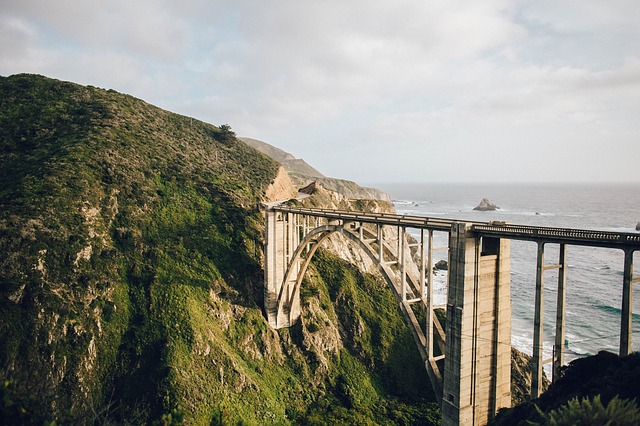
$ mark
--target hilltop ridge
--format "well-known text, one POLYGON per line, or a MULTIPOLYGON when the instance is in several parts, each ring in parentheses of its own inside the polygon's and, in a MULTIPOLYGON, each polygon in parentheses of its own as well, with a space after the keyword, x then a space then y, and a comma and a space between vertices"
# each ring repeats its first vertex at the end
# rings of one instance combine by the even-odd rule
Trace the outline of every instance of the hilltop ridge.
POLYGON ((244 137, 239 137, 239 139, 261 152, 267 155, 283 165, 288 172, 313 177, 317 177, 321 178, 325 177, 322 173, 308 164, 302 159, 295 158, 293 155, 281 149, 267 143, 256 139, 244 137))
POLYGON ((355 182, 342 179, 327 177, 301 159, 297 159, 291 154, 265 142, 253 138, 240 137, 239 139, 279 162, 284 166, 295 185, 299 187, 304 187, 313 182, 318 183, 328 190, 334 191, 352 199, 364 199, 381 200, 389 202, 392 201, 390 195, 376 188, 363 187, 355 182))

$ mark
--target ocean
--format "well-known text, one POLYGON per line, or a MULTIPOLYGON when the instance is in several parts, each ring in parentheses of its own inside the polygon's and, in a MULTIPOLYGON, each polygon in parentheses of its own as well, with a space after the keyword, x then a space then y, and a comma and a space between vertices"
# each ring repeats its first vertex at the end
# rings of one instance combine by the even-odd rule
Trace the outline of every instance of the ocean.
MULTIPOLYGON (((374 183, 369 185, 391 194, 397 212, 401 214, 475 221, 503 221, 514 224, 601 230, 635 233, 636 224, 640 221, 640 184, 617 185, 601 184, 535 184, 395 184, 374 183), (482 212, 472 210, 484 198, 488 198, 500 207, 498 211, 482 212)), ((621 250, 571 246, 567 246, 566 319, 565 362, 603 350, 618 352, 621 317, 622 282, 624 254, 621 250)), ((511 248, 512 346, 531 355, 532 350, 537 244, 530 242, 512 240, 511 248)), ((551 358, 554 337, 557 284, 557 270, 545 271, 544 310, 544 358, 551 358)), ((633 351, 640 351, 640 284, 633 287, 633 351)), ((446 304, 446 272, 439 272, 434 279, 434 303, 446 304)), ((558 245, 545 245, 545 264, 558 263, 558 245)), ((434 248, 447 246, 447 233, 434 233, 434 248)), ((636 276, 640 276, 640 254, 636 253, 634 257, 636 276)), ((434 252, 435 261, 448 258, 446 251, 434 252)), ((420 231, 409 231, 417 237, 420 231)))

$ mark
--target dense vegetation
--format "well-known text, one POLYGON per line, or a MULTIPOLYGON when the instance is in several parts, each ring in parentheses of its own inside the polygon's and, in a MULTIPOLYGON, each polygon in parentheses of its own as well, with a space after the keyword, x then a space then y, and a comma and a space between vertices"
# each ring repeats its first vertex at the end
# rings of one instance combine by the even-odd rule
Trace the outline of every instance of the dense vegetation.
POLYGON ((549 389, 538 398, 513 408, 501 411, 492 424, 496 426, 540 424, 549 425, 600 425, 604 424, 619 425, 634 425, 640 423, 640 386, 640 353, 634 353, 625 357, 606 352, 601 352, 594 356, 574 360, 563 369, 561 378, 550 385, 549 389))
POLYGON ((236 139, 229 126, 215 126, 162 110, 130 96, 31 75, 19 75, 0 79, 0 423, 86 422, 223 424, 352 423, 437 424, 437 410, 429 400, 429 381, 391 293, 381 283, 328 253, 320 253, 305 284, 303 321, 292 329, 273 331, 261 314, 262 280, 262 216, 256 207, 277 173, 278 164, 236 139))

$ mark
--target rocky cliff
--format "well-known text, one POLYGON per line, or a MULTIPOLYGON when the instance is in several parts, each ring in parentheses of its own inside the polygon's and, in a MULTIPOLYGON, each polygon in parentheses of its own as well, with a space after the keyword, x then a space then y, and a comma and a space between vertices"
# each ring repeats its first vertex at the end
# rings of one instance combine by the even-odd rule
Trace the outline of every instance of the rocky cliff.
POLYGON ((240 139, 282 164, 288 172, 294 184, 298 187, 304 187, 313 182, 321 184, 324 188, 341 194, 348 198, 357 199, 368 199, 381 200, 390 202, 391 198, 388 194, 378 189, 363 187, 354 182, 346 180, 327 177, 301 159, 296 159, 293 155, 271 145, 265 142, 250 138, 244 137, 240 139))
POLYGON ((283 165, 287 172, 299 174, 311 177, 325 177, 322 173, 305 162, 304 160, 296 158, 291 154, 267 143, 256 139, 244 137, 240 137, 239 139, 283 165))

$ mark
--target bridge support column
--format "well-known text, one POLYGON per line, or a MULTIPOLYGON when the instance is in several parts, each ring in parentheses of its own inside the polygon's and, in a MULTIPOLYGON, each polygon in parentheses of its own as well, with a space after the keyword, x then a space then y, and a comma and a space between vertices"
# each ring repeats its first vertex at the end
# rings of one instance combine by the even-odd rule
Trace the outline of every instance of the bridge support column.
POLYGON ((407 301, 407 287, 406 264, 406 260, 405 245, 406 239, 405 232, 404 228, 399 227, 398 230, 399 246, 398 250, 399 250, 398 254, 400 259, 400 273, 401 277, 400 281, 401 285, 401 295, 402 301, 407 301))
POLYGON ((535 302, 534 325, 532 364, 532 377, 531 398, 538 398, 541 393, 543 367, 543 341, 544 321, 543 317, 544 313, 544 273, 545 269, 544 250, 544 242, 538 242, 537 253, 536 284, 535 302))
POLYGON ((555 381, 560 377, 560 370, 564 363, 565 336, 566 292, 566 275, 567 271, 566 256, 566 244, 560 244, 559 251, 559 266, 556 310, 556 330, 554 346, 553 367, 553 373, 552 380, 555 381))
POLYGON ((382 265, 383 261, 384 261, 383 256, 384 243, 383 242, 383 225, 378 223, 377 228, 377 233, 378 255, 378 265, 382 265))
POLYGON ((470 226, 463 223, 457 223, 451 226, 446 334, 446 350, 442 411, 443 425, 483 425, 493 418, 498 409, 511 406, 510 376, 511 356, 510 248, 509 240, 485 237, 479 239, 469 232, 470 226))
POLYGON ((278 213, 274 211, 266 210, 265 215, 265 235, 264 262, 264 304, 265 314, 269 323, 272 327, 277 328, 277 307, 278 297, 286 265, 283 261, 284 255, 284 241, 282 237, 284 226, 284 221, 278 221, 278 213))
POLYGON ((425 240, 424 230, 421 230, 421 295, 426 301, 426 309, 425 316, 426 323, 425 327, 426 347, 428 361, 433 361, 433 285, 433 264, 432 251, 433 230, 428 230, 428 241, 425 248, 425 240), (425 250, 426 248, 426 259, 425 256, 425 250))
POLYGON ((638 280, 633 280, 633 262, 634 250, 625 250, 624 257, 623 283, 622 306, 620 341, 620 345, 619 356, 625 356, 630 354, 632 350, 632 284, 638 280))
MULTIPOLYGON (((292 214, 266 210, 265 215, 264 282, 264 306, 266 318, 271 326, 275 328, 288 327, 294 323, 300 315, 299 296, 290 294, 294 288, 293 283, 283 281, 294 250, 299 242, 299 231, 292 214), (290 301, 285 312, 278 312, 278 299, 281 292, 290 301)), ((295 282, 299 263, 290 266, 295 270, 290 275, 295 282)))
POLYGON ((533 344, 531 398, 538 398, 542 392, 543 365, 551 361, 553 365, 552 378, 554 382, 559 376, 559 372, 564 362, 565 319, 566 285, 566 244, 559 244, 559 264, 545 265, 545 242, 539 241, 537 249, 536 285, 535 301, 533 344), (544 274, 546 270, 558 269, 558 279, 556 313, 556 331, 552 359, 544 360, 544 288, 544 274))

